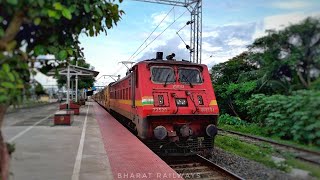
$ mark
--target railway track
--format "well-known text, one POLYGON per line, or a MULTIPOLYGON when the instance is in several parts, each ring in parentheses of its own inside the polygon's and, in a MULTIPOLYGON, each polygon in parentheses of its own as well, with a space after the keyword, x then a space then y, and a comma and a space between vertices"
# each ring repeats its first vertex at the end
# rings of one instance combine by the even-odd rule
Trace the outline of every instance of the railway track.
POLYGON ((295 158, 315 164, 320 166, 320 152, 310 150, 286 144, 281 143, 268 139, 255 136, 251 135, 249 135, 238 132, 227 130, 219 129, 222 134, 229 134, 237 136, 242 140, 246 141, 257 142, 265 142, 270 144, 278 149, 288 152, 292 153, 295 157, 295 158))
POLYGON ((188 180, 195 179, 200 180, 198 179, 215 180, 240 180, 244 179, 231 172, 214 163, 203 157, 199 155, 198 155, 193 156, 173 157, 163 157, 163 160, 173 169, 183 178, 188 180))

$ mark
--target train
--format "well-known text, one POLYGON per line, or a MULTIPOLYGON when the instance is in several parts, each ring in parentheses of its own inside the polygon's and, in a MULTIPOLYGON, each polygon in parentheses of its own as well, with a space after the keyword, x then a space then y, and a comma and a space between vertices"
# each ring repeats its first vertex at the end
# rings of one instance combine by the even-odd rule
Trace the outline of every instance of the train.
POLYGON ((162 52, 158 52, 155 58, 138 62, 129 69, 125 77, 104 87, 100 92, 94 94, 92 98, 113 115, 122 123, 128 127, 143 142, 157 154, 166 156, 173 155, 189 155, 208 152, 212 150, 214 143, 214 139, 218 132, 217 125, 219 110, 209 72, 206 65, 193 63, 185 60, 178 61, 169 56, 164 60, 162 52))

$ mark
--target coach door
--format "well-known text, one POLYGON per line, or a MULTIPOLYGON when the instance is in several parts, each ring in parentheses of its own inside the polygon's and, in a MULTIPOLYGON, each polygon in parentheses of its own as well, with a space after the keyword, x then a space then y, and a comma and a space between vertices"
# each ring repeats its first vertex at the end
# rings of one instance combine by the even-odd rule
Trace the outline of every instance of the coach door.
POLYGON ((136 106, 136 100, 135 102, 136 96, 135 98, 136 94, 136 93, 137 84, 136 86, 137 81, 137 68, 134 68, 131 74, 131 82, 130 80, 131 88, 131 119, 132 119, 134 123, 135 121, 135 115, 137 111, 136 106))

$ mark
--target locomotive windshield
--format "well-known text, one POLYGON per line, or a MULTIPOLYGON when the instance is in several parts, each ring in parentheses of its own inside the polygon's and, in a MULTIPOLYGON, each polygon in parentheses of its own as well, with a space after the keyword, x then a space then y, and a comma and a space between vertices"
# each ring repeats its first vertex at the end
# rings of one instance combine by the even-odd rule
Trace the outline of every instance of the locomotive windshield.
POLYGON ((178 72, 179 74, 179 81, 183 83, 193 83, 191 84, 198 83, 202 83, 201 74, 200 76, 200 71, 198 69, 190 68, 179 68, 178 72))
POLYGON ((175 82, 175 74, 173 68, 169 67, 160 67, 156 66, 151 68, 152 70, 152 81, 158 83, 170 83, 175 82))

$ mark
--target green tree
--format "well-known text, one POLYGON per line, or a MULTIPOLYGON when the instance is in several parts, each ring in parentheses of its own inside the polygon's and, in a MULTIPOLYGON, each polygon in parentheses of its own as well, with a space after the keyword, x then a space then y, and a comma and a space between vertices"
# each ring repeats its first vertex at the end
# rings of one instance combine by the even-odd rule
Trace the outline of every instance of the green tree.
POLYGON ((320 89, 320 82, 319 78, 320 70, 320 23, 319 19, 308 18, 298 24, 292 25, 280 31, 268 30, 266 36, 257 39, 249 47, 249 52, 245 52, 233 58, 226 62, 215 65, 212 69, 212 78, 220 108, 222 113, 226 113, 246 119, 250 119, 247 115, 247 109, 245 103, 250 98, 252 94, 261 93, 268 95, 279 94, 284 94, 289 95, 296 90, 303 89, 320 89))
POLYGON ((245 52, 231 59, 226 62, 218 64, 212 67, 211 72, 212 78, 212 82, 215 89, 216 94, 220 109, 222 113, 226 113, 246 119, 246 110, 244 104, 248 98, 249 99, 256 88, 256 82, 257 76, 256 72, 257 68, 255 65, 250 63, 249 59, 250 55, 248 52, 245 52))
POLYGON ((261 85, 265 85, 282 92, 289 93, 293 90, 302 89, 308 89, 319 76, 320 66, 320 23, 319 19, 307 18, 307 19, 298 24, 289 26, 283 30, 277 31, 271 30, 267 31, 268 35, 255 40, 253 44, 249 47, 251 52, 253 52, 252 58, 252 62, 259 66, 259 70, 263 75, 261 78, 261 85))
MULTIPOLYGON (((56 0, 26 0, 22 1, 14 0, 0 0, 0 83, 0 126, 2 123, 3 117, 9 104, 19 100, 24 85, 25 77, 29 77, 30 68, 27 64, 31 64, 31 68, 39 55, 52 54, 58 61, 50 64, 48 69, 56 67, 54 65, 62 62, 66 62, 72 57, 76 59, 83 58, 83 54, 79 40, 79 35, 82 33, 88 36, 95 36, 102 32, 107 33, 107 29, 109 29, 120 20, 120 17, 123 12, 114 1, 94 0, 75 1, 71 0, 60 1, 56 0), (21 73, 21 70, 27 73, 21 73)), ((7 179, 8 173, 8 156, 6 146, 4 145, 2 135, 0 135, 0 171, 2 179, 7 179)), ((123 1, 119 0, 120 4, 123 1)))
POLYGON ((265 134, 308 144, 320 145, 320 135, 319 130, 320 126, 318 108, 319 106, 320 90, 320 19, 308 18, 300 23, 291 25, 280 31, 268 30, 266 36, 257 39, 249 47, 249 51, 231 59, 229 61, 215 65, 212 69, 212 78, 221 112, 230 114, 221 116, 221 122, 225 123, 238 125, 244 123, 238 118, 230 117, 229 115, 237 116, 248 121, 254 122, 260 126, 264 126, 265 134))

